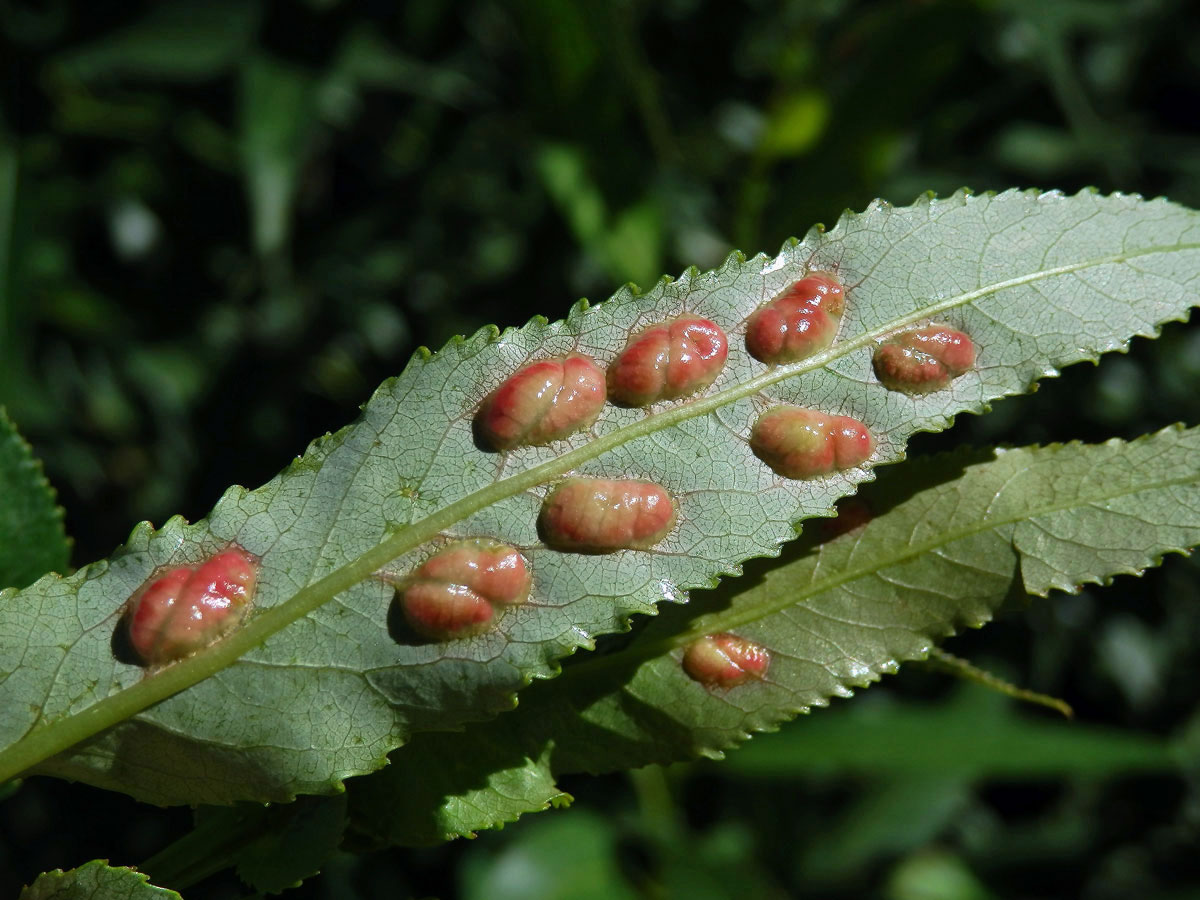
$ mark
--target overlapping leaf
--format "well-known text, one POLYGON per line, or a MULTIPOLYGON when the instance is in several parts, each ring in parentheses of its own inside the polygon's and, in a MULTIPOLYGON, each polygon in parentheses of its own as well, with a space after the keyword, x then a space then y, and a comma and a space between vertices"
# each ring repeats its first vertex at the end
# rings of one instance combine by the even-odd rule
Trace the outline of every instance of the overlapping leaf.
POLYGON ((759 583, 695 595, 690 616, 675 608, 653 621, 624 651, 576 662, 560 678, 525 691, 518 710, 455 735, 423 735, 393 755, 392 767, 351 785, 353 807, 370 828, 390 842, 425 843, 487 827, 541 808, 557 795, 553 776, 576 771, 598 772, 721 753, 751 735, 876 680, 905 660, 924 658, 935 641, 959 627, 981 625, 1014 590, 1045 596, 1052 589, 1069 590, 1158 564, 1163 554, 1200 545, 1200 429, 1170 429, 1136 442, 999 451, 996 458, 957 469, 971 459, 950 457, 906 467, 903 478, 889 478, 869 492, 882 513, 858 530, 799 550, 799 557, 770 571, 759 583), (766 679, 726 690, 709 690, 686 677, 680 664, 683 648, 698 636, 731 630, 770 649, 773 659, 766 679))
POLYGON ((745 559, 774 553, 800 519, 823 512, 870 473, 860 468, 812 482, 786 482, 752 456, 745 439, 757 411, 777 399, 855 416, 869 424, 879 445, 872 463, 898 460, 911 433, 941 428, 958 412, 984 410, 991 399, 1020 391, 1061 366, 1111 350, 1186 314, 1200 283, 1200 216, 1161 200, 1010 192, 996 197, 955 196, 898 210, 881 203, 786 247, 776 259, 733 257, 718 270, 661 283, 642 297, 627 289, 599 307, 577 306, 565 322, 534 321, 519 331, 484 331, 417 359, 375 394, 358 423, 317 442, 279 477, 255 492, 233 487, 203 522, 139 528, 113 559, 0 598, 0 778, 64 751, 38 768, 163 802, 262 800, 332 789, 343 776, 372 770, 414 731, 444 729, 495 714, 529 678, 553 673, 554 659, 624 626, 626 618, 738 568, 745 559), (736 348, 724 373, 703 397, 646 411, 608 408, 591 431, 548 447, 495 455, 474 445, 470 420, 479 400, 507 374, 531 359, 577 350, 611 361, 634 329, 687 310, 726 326, 736 348), (411 645, 395 641, 386 627, 390 591, 374 571, 406 572, 437 535, 494 535, 526 550, 535 571, 534 602, 504 614, 495 633, 451 644, 411 645), (233 540, 263 559, 256 614, 241 631, 190 659, 151 674, 115 660, 110 645, 122 604, 159 566, 197 562, 233 540), (679 501, 680 526, 653 551, 587 556, 554 552, 539 544, 534 522, 546 485, 564 473, 654 479, 679 501), (767 370, 741 351, 742 323, 755 307, 812 268, 836 269, 851 293, 839 340, 832 349, 800 363, 767 370), (870 347, 889 331, 934 318, 971 333, 979 348, 979 366, 944 391, 915 398, 885 391, 870 373, 870 347))

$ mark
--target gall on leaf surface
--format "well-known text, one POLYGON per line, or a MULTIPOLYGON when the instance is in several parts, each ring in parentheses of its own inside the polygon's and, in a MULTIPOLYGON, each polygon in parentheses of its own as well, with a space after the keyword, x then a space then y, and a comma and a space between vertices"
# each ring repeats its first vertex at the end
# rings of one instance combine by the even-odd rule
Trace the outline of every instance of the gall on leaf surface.
POLYGON ((257 574, 257 562, 239 548, 230 548, 219 553, 195 567, 181 566, 155 577, 131 599, 126 614, 129 643, 141 662, 153 666, 174 662, 221 638, 236 627, 253 597, 257 574))
POLYGON ((613 402, 632 407, 646 406, 665 400, 675 400, 698 393, 712 384, 724 366, 728 355, 728 339, 724 329, 709 320, 694 316, 684 316, 651 327, 633 336, 628 345, 609 367, 607 372, 608 394, 613 402))
POLYGON ((602 656, 572 659, 558 679, 530 687, 515 711, 454 735, 422 735, 392 755, 391 767, 349 785, 352 814, 360 824, 391 843, 429 843, 491 827, 544 807, 555 797, 557 776, 577 772, 596 773, 705 756, 718 757, 751 736, 870 684, 908 660, 925 659, 936 642, 963 627, 980 626, 1018 590, 1041 596, 1144 571, 1170 554, 1200 546, 1200 429, 1171 428, 1136 441, 957 453, 910 461, 863 490, 876 514, 832 540, 813 528, 785 550, 785 561, 758 578, 724 582, 717 590, 693 593, 690 607, 669 607, 624 647, 602 656), (685 666, 689 649, 708 635, 726 633, 763 647, 772 654, 767 676, 723 691, 693 681, 685 666), (433 783, 421 778, 436 758, 445 773, 433 783))
POLYGON ((874 445, 871 435, 864 424, 850 417, 824 414, 818 411, 787 405, 771 407, 757 419, 750 435, 750 445, 756 456, 783 477, 795 479, 813 478, 861 465, 870 458, 874 445))
POLYGON ((506 451, 518 447, 550 444, 590 427, 604 409, 606 398, 606 376, 590 357, 576 352, 564 356, 535 362, 523 367, 508 377, 483 401, 475 419, 477 431, 484 445, 496 451, 506 451))
POLYGON ((908 330, 890 337, 876 348, 873 357, 873 367, 881 383, 889 389, 906 393, 925 393, 944 389, 954 379, 968 371, 975 364, 976 350, 972 339, 962 332, 946 326, 935 325, 919 329, 908 330))
POLYGON ((676 524, 675 506, 668 492, 660 485, 645 480, 573 478, 556 485, 544 501, 538 519, 539 531, 544 541, 554 549, 587 553, 611 553, 623 550, 648 550, 661 542, 676 524))
POLYGON ((529 598, 531 576, 526 560, 516 548, 489 539, 475 539, 455 542, 441 549, 417 568, 397 589, 397 601, 408 624, 418 635, 434 640, 452 640, 485 632, 493 627, 498 607, 520 605, 529 598))
POLYGON ((684 671, 693 680, 714 688, 731 688, 765 676, 769 668, 771 654, 763 646, 729 633, 720 633, 705 636, 694 641, 684 649, 681 664, 684 671))
POLYGON ((343 777, 374 770, 415 732, 453 728, 511 708, 515 690, 555 672, 557 659, 625 627, 627 619, 739 569, 745 559, 777 553, 800 519, 823 515, 871 472, 858 468, 797 482, 778 476, 752 454, 747 436, 759 412, 774 404, 799 405, 861 420, 875 437, 875 463, 897 461, 913 432, 943 429, 959 412, 983 412, 994 398, 1024 391, 1062 366, 1115 350, 1186 315, 1200 288, 1200 215, 1162 200, 1012 191, 996 196, 956 195, 899 209, 881 202, 788 244, 777 257, 733 255, 714 272, 687 272, 639 294, 627 287, 597 307, 578 303, 563 322, 533 321, 521 329, 488 329, 414 358, 402 374, 380 386, 355 424, 317 441, 278 477, 257 490, 231 487, 204 521, 139 527, 111 559, 0 596, 0 744, 0 778, 31 769, 118 789, 158 803, 280 801, 300 792, 332 792, 343 777), (514 372, 541 359, 582 352, 606 368, 639 330, 687 314, 721 324, 731 339, 728 362, 706 392, 656 411, 607 405, 590 427, 549 444, 495 452, 478 446, 472 423, 482 401, 514 372), (158 569, 198 563, 234 542, 261 560, 254 612, 239 629, 205 650, 152 674, 115 659, 110 644, 122 603, 158 569), (392 586, 429 555, 430 542, 482 536, 521 549, 535 575, 529 603, 506 611, 503 627, 465 642, 451 655, 440 644, 398 643, 385 627, 392 586), (595 555, 565 553, 545 546, 537 532, 538 511, 552 485, 566 477, 645 480, 661 484, 676 502, 678 523, 654 548, 595 555), (745 322, 758 307, 813 270, 835 272, 849 297, 835 344, 803 361, 770 367, 744 352, 745 322), (941 391, 912 396, 885 389, 872 371, 871 350, 889 335, 937 321, 971 335, 980 349, 976 365, 941 391))
POLYGON ((832 273, 818 272, 807 275, 761 306, 751 315, 746 328, 746 349, 755 359, 768 364, 788 363, 803 359, 830 346, 836 337, 845 305, 845 290, 841 282, 832 273))

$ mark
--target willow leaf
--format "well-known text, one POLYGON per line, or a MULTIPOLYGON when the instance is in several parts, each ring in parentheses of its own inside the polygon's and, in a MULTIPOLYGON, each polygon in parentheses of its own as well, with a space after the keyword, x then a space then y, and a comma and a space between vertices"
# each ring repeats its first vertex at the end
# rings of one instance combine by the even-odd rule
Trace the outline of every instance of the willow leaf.
POLYGON ((661 282, 643 296, 628 287, 600 306, 577 305, 564 322, 533 321, 520 330, 485 330, 413 359, 402 375, 381 385, 356 424, 316 442, 280 476, 253 492, 234 486, 202 522, 141 526, 111 559, 0 597, 0 779, 31 768, 111 787, 159 803, 286 799, 297 793, 335 790, 342 777, 374 770, 416 731, 449 729, 511 707, 516 689, 555 672, 555 661, 666 599, 676 601, 752 557, 775 554, 801 518, 822 514, 869 475, 871 465, 899 460, 912 433, 943 428, 958 412, 982 412, 993 398, 1028 390, 1035 380, 1185 317, 1200 283, 1200 216, 1162 200, 1012 191, 998 196, 959 195, 899 209, 880 202, 767 258, 732 256, 720 269, 661 282), (697 399, 640 410, 607 407, 591 430, 548 446, 492 455, 475 445, 470 422, 480 400, 525 361, 578 350, 610 362, 634 329, 686 311, 709 317, 729 330, 734 350, 715 385, 697 399), (535 571, 533 602, 505 612, 495 632, 450 644, 397 643, 385 627, 391 590, 375 573, 405 574, 437 536, 494 536, 524 549, 535 571), (189 659, 150 673, 116 659, 110 647, 123 602, 161 566, 195 564, 234 541, 262 559, 255 613, 240 630, 189 659), (539 542, 534 521, 550 483, 566 473, 656 480, 678 500, 679 526, 653 550, 590 556, 552 551, 539 542), (746 437, 756 413, 772 401, 796 402, 861 418, 877 438, 870 465, 804 483, 781 480, 751 455, 746 437), (838 343, 804 361, 768 369, 749 358, 740 345, 745 320, 757 305, 816 268, 836 270, 850 292, 838 343), (943 391, 912 397, 885 390, 871 374, 871 347, 894 330, 932 319, 965 330, 979 346, 978 365, 943 391))
POLYGON ((577 771, 595 772, 716 755, 747 738, 895 671, 901 661, 924 658, 937 641, 962 626, 981 626, 1015 589, 1040 596, 1143 571, 1169 552, 1184 552, 1200 543, 1200 429, 1171 429, 1137 441, 996 451, 994 460, 970 463, 960 476, 945 480, 967 457, 917 463, 871 487, 871 504, 883 511, 863 527, 823 543, 805 539, 797 557, 748 587, 739 582, 693 597, 690 610, 669 610, 647 626, 625 650, 571 664, 559 679, 525 691, 518 710, 455 735, 423 735, 393 755, 392 767, 351 785, 352 807, 366 826, 393 843, 428 843, 492 826, 542 808, 554 797, 554 776, 577 771), (686 677, 680 664, 683 648, 701 635, 730 631, 767 647, 773 655, 766 679, 726 690, 709 690, 686 677), (512 790, 523 778, 528 788, 522 795, 512 790), (501 773, 503 791, 492 782, 501 773))

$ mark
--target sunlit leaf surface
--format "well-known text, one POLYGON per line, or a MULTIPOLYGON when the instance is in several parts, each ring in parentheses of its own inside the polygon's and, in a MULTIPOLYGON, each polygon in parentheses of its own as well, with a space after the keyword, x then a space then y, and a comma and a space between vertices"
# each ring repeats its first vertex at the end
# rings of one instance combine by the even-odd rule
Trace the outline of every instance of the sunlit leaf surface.
MULTIPOLYGON (((577 306, 563 323, 535 320, 520 330, 482 332, 412 361, 401 376, 383 383, 356 424, 316 442, 278 477, 258 490, 230 489, 205 521, 139 527, 112 559, 0 598, 0 776, 34 767, 162 802, 268 800, 333 789, 342 777, 373 770, 415 731, 449 729, 511 707, 513 693, 533 678, 554 674, 556 659, 624 627, 628 617, 737 571, 747 558, 774 554, 802 518, 826 513, 879 463, 899 461, 913 432, 943 428, 958 412, 983 412, 996 397, 1023 391, 1064 365, 1097 357, 1188 313, 1200 281, 1200 216, 1162 200, 1010 192, 997 196, 957 195, 897 209, 881 203, 786 247, 777 258, 732 256, 720 269, 662 282, 641 296, 626 288, 598 307, 577 306), (638 328, 688 312, 712 319, 728 331, 733 352, 715 384, 697 397, 640 410, 608 406, 592 428, 547 446, 496 454, 476 446, 471 421, 478 404, 504 377, 530 360, 579 350, 607 365, 638 328), (159 567, 195 564, 234 542, 262 560, 255 611, 244 628, 196 656, 150 674, 113 656, 113 637, 123 604, 159 567), (438 537, 495 537, 522 549, 535 572, 532 600, 503 613, 494 632, 446 644, 399 640, 389 625, 390 586, 373 572, 400 578, 429 553, 428 542, 438 537), (597 555, 566 553, 543 546, 535 527, 539 505, 555 480, 566 474, 657 481, 676 498, 679 525, 653 549, 597 555), (870 428, 877 449, 867 465, 804 482, 780 478, 750 453, 746 437, 759 411, 777 401, 859 418, 870 428), (838 339, 826 352, 796 363, 769 369, 744 353, 742 324, 758 305, 814 269, 836 271, 849 293, 838 339), (887 334, 934 320, 970 334, 978 350, 978 365, 943 390, 916 396, 885 390, 871 372, 871 350, 887 334)), ((810 695, 786 691, 793 709, 872 675, 873 667, 831 645, 827 662, 794 661, 812 672, 810 695)), ((709 722, 713 735, 756 727, 777 714, 725 705, 733 719, 709 722)), ((914 608, 941 622, 936 592, 914 608)), ((1012 573, 988 570, 978 577, 998 582, 1012 573)), ((983 602, 962 614, 969 621, 985 614, 983 602)))

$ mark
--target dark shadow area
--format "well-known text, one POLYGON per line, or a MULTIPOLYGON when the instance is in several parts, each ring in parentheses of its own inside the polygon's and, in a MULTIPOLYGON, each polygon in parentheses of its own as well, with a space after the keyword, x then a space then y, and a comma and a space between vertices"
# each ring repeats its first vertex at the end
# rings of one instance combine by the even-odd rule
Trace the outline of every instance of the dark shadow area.
POLYGON ((129 631, 129 627, 132 610, 127 610, 118 621, 111 640, 111 647, 114 657, 118 662, 129 665, 143 665, 144 662, 132 644, 129 631))

